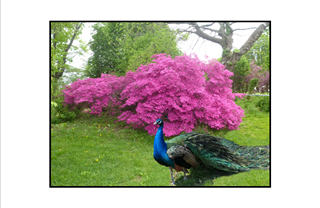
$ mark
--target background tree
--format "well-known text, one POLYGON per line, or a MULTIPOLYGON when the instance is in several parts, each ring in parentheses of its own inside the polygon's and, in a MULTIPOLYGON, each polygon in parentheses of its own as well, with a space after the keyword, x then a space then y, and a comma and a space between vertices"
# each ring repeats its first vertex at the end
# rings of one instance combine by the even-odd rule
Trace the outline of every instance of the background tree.
MULTIPOLYGON (((151 57, 156 54, 165 53, 173 58, 179 55, 183 54, 177 46, 178 38, 178 33, 175 31, 170 29, 168 25, 164 23, 153 23, 143 22, 135 23, 123 24, 124 30, 127 38, 122 39, 121 44, 123 48, 123 53, 125 57, 131 57, 126 60, 123 66, 126 72, 131 70, 134 71, 142 64, 147 64, 152 61, 151 57)), ((186 36, 181 39, 186 39, 186 36)))
POLYGON ((92 37, 94 39, 89 43, 90 47, 93 52, 93 56, 89 58, 87 71, 87 75, 93 78, 100 77, 102 73, 111 73, 113 72, 118 75, 123 75, 130 70, 134 71, 142 64, 147 64, 151 62, 151 56, 160 53, 165 53, 174 57, 182 54, 177 46, 178 38, 185 40, 188 36, 186 35, 179 37, 177 32, 170 29, 167 24, 163 23, 134 22, 130 23, 124 22, 111 22, 109 23, 101 23, 94 25, 94 33, 92 37))
POLYGON ((84 24, 80 22, 51 22, 51 31, 50 35, 51 41, 51 64, 50 68, 51 76, 51 118, 53 123, 58 122, 69 121, 75 118, 75 113, 71 112, 67 109, 63 107, 63 101, 62 94, 60 90, 62 86, 73 81, 77 78, 81 77, 81 70, 71 66, 68 64, 71 62, 75 55, 81 55, 86 51, 86 47, 84 43, 80 40, 79 41, 79 46, 74 45, 75 40, 79 39, 79 35, 80 35, 83 28, 84 24), (65 76, 67 72, 69 76, 65 76))
POLYGON ((234 29, 232 25, 236 22, 215 22, 207 24, 200 26, 195 22, 168 22, 171 24, 185 24, 189 27, 185 29, 179 29, 179 31, 184 32, 191 33, 195 34, 204 39, 220 45, 223 49, 221 62, 229 71, 234 72, 235 65, 241 58, 241 57, 251 49, 253 45, 259 38, 265 29, 269 26, 269 22, 262 24, 258 27, 248 28, 235 28, 234 29), (249 29, 255 29, 255 30, 244 44, 239 50, 232 51, 233 47, 233 36, 235 31, 242 30, 246 30, 249 29), (219 24, 219 29, 213 29, 211 25, 219 24), (206 33, 206 31, 214 32, 213 36, 206 33))
POLYGON ((245 78, 250 72, 250 64, 246 57, 244 56, 242 56, 239 61, 235 64, 234 73, 233 71, 234 75, 230 78, 233 80, 232 87, 233 91, 235 92, 239 92, 243 93, 247 91, 247 83, 245 82, 245 78))
POLYGON ((98 23, 92 26, 93 28, 92 41, 89 42, 90 49, 93 51, 93 56, 89 57, 86 71, 86 75, 92 78, 96 78, 101 76, 101 72, 106 74, 112 72, 116 72, 120 74, 123 73, 122 69, 118 67, 120 65, 124 58, 121 53, 120 46, 118 39, 119 35, 122 38, 123 34, 121 26, 119 22, 111 22, 107 23, 98 23))
MULTIPOLYGON (((231 76, 231 80, 233 81, 232 86, 233 93, 234 92, 239 92, 243 93, 247 92, 249 83, 245 82, 247 81, 246 76, 250 73, 251 67, 250 69, 250 64, 246 57, 244 56, 242 56, 239 61, 235 64, 235 67, 233 73, 235 75, 231 76)), ((220 62, 221 62, 222 58, 221 56, 220 58, 216 59, 220 62)), ((234 50, 237 51, 237 49, 234 50)))
MULTIPOLYGON (((80 22, 75 23, 71 22, 51 22, 51 76, 56 79, 58 79, 62 76, 66 69, 70 68, 66 61, 72 62, 72 57, 68 56, 68 53, 72 52, 74 55, 81 52, 77 46, 73 45, 75 39, 77 39, 81 33, 84 26, 84 24, 80 22)), ((84 47, 82 44, 82 50, 84 47)))
POLYGON ((270 50, 270 41, 269 28, 265 29, 267 30, 264 30, 260 37, 254 44, 250 50, 245 54, 245 56, 249 61, 250 62, 255 61, 255 65, 260 66, 261 66, 263 70, 270 70, 270 62, 269 58, 270 50))

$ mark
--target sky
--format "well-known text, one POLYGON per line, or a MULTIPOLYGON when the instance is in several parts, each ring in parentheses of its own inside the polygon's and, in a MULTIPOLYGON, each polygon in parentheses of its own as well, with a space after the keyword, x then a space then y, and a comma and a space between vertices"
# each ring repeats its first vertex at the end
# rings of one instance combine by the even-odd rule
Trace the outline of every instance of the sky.
MULTIPOLYGON (((190 34, 188 41, 180 41, 178 45, 182 52, 188 54, 192 53, 196 53, 201 60, 205 60, 205 54, 210 58, 217 58, 221 57, 222 51, 221 46, 217 44, 203 39, 194 34, 190 34)), ((247 40, 252 33, 253 33, 254 29, 244 30, 236 31, 233 36, 234 41, 233 44, 234 48, 240 49, 240 48, 247 40)), ((92 52, 89 48, 89 52, 83 56, 76 55, 73 59, 72 66, 79 68, 83 68, 88 58, 92 55, 92 52)), ((82 32, 79 38, 88 43, 91 38, 92 29, 93 30, 91 26, 95 24, 94 22, 85 23, 85 27, 82 32)), ((241 28, 245 28, 258 27, 263 22, 244 22, 240 23, 236 23, 232 25, 232 29, 241 28)), ((177 28, 181 28, 185 26, 183 25, 169 24, 170 28, 174 29, 177 28)), ((219 29, 219 24, 215 23, 212 28, 215 29, 219 29)), ((209 24, 207 23, 203 22, 198 24, 200 25, 205 24, 209 24)), ((214 33, 211 34, 214 35, 214 33)), ((77 42, 74 43, 77 44, 77 42)))

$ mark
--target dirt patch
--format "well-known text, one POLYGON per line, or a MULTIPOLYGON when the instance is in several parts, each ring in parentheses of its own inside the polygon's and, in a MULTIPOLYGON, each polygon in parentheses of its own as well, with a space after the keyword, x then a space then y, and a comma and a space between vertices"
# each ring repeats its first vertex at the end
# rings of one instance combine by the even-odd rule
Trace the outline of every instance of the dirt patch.
POLYGON ((142 176, 136 176, 133 180, 133 181, 137 181, 140 182, 142 178, 142 176))

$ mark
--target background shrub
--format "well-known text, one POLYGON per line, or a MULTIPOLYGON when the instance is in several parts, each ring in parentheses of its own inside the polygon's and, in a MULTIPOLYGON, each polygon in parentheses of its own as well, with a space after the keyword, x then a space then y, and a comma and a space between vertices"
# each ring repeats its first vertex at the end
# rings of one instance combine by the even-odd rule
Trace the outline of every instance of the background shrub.
POLYGON ((57 97, 54 102, 57 104, 51 107, 51 122, 52 124, 56 124, 66 122, 70 122, 74 120, 80 113, 80 110, 76 108, 75 109, 71 109, 69 106, 65 106, 63 103, 63 97, 57 97))
POLYGON ((256 86, 257 88, 258 82, 259 84, 259 79, 258 78, 254 78, 249 81, 248 90, 249 94, 251 94, 254 90, 256 86))
POLYGON ((260 67, 254 64, 256 62, 252 61, 250 65, 251 67, 250 74, 248 74, 245 78, 245 82, 249 84, 250 80, 255 79, 255 78, 259 80, 259 82, 255 89, 252 91, 257 92, 265 93, 270 91, 270 75, 268 71, 266 70, 264 70, 260 67))
POLYGON ((268 97, 264 97, 260 99, 256 104, 256 105, 261 111, 266 112, 270 112, 270 98, 268 97))

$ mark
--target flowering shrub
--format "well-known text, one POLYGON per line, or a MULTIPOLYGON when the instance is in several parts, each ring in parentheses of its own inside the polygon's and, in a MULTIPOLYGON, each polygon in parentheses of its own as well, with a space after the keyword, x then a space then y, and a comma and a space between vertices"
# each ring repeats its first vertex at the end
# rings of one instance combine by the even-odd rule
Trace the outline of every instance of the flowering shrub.
POLYGON ((169 136, 180 134, 182 131, 189 132, 195 127, 198 121, 207 124, 212 128, 219 129, 226 127, 230 129, 237 129, 241 122, 241 117, 244 117, 244 111, 234 103, 235 96, 241 97, 245 94, 233 94, 231 88, 233 82, 229 79, 233 74, 225 69, 225 67, 217 61, 213 60, 206 64, 202 62, 195 56, 177 56, 174 60, 164 54, 153 55, 154 63, 147 65, 141 65, 133 76, 134 81, 125 88, 121 95, 121 99, 127 99, 125 103, 122 107, 133 105, 137 105, 136 112, 128 111, 123 112, 119 117, 119 119, 133 124, 137 127, 145 127, 149 134, 155 134, 157 126, 152 124, 156 119, 168 114, 169 122, 165 122, 164 135, 169 136))
MULTIPOLYGON (((128 83, 132 82, 132 72, 128 72, 126 77, 118 77, 114 75, 105 74, 101 74, 101 78, 90 78, 83 80, 78 80, 74 82, 69 86, 65 87, 67 88, 61 91, 64 93, 64 100, 66 104, 73 105, 81 105, 89 107, 91 109, 90 113, 95 114, 100 116, 103 108, 109 105, 113 107, 116 105, 120 105, 122 102, 119 100, 120 94, 124 88, 128 83)), ((89 112, 88 110, 85 112, 89 112)))
POLYGON ((259 79, 258 85, 254 91, 257 92, 268 92, 270 89, 270 75, 268 71, 263 71, 263 69, 261 67, 254 64, 256 62, 252 61, 250 65, 251 69, 251 70, 250 74, 245 77, 245 81, 246 83, 250 83, 250 79, 251 80, 255 78, 259 79))
POLYGON ((64 90, 66 103, 72 105, 78 105, 82 103, 87 103, 91 109, 91 113, 100 115, 102 109, 108 105, 114 106, 116 105, 120 106, 121 114, 118 119, 132 125, 136 128, 144 128, 150 134, 155 134, 157 127, 153 122, 164 115, 167 115, 170 122, 164 121, 165 125, 163 132, 167 136, 178 135, 183 131, 190 132, 198 122, 204 123, 211 127, 216 129, 227 128, 231 130, 238 128, 244 116, 244 111, 234 103, 235 96, 241 98, 246 94, 233 94, 231 89, 232 81, 229 77, 234 74, 225 69, 225 67, 216 60, 212 60, 207 63, 200 61, 197 56, 193 55, 178 56, 173 59, 165 54, 158 54, 153 56, 153 62, 148 65, 141 65, 136 72, 128 72, 125 77, 119 77, 102 74, 101 78, 81 80, 76 81, 64 90))

